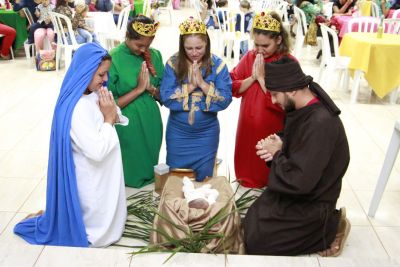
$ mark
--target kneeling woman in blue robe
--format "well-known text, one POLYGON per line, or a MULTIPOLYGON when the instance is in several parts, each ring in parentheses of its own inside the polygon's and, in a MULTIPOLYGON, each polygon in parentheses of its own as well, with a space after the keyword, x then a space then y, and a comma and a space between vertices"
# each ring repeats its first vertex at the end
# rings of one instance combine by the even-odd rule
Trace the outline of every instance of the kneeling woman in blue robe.
POLYGON ((201 181, 207 177, 212 177, 216 154, 218 149, 220 128, 217 116, 218 112, 228 107, 232 100, 231 86, 232 82, 226 65, 222 60, 210 52, 210 40, 203 22, 193 18, 189 18, 179 25, 180 30, 179 51, 168 60, 160 89, 161 98, 164 105, 170 109, 166 135, 167 153, 167 164, 172 168, 192 168, 196 173, 196 180, 201 181))
POLYGON ((123 116, 117 116, 118 110, 112 95, 103 85, 108 79, 108 70, 111 64, 111 58, 101 46, 95 43, 82 45, 76 52, 64 79, 55 108, 51 130, 47 182, 46 209, 43 214, 23 220, 15 226, 14 232, 31 244, 83 247, 102 247, 107 246, 119 240, 123 232, 127 213, 121 154, 118 136, 114 126, 118 117, 119 123, 128 123, 123 116))

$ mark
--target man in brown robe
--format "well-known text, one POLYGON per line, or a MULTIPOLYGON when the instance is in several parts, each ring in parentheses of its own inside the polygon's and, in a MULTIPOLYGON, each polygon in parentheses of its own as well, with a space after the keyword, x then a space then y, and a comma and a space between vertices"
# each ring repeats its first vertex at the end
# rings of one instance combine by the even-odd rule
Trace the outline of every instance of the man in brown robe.
POLYGON ((318 252, 325 256, 336 256, 340 254, 350 229, 350 224, 345 215, 344 209, 336 210, 336 203, 341 191, 342 179, 347 169, 350 159, 348 143, 344 128, 339 117, 340 111, 331 99, 318 84, 312 81, 312 77, 304 74, 297 62, 286 57, 276 62, 266 64, 266 87, 271 94, 272 101, 279 104, 286 112, 286 120, 282 137, 275 134, 260 141, 257 145, 257 154, 271 165, 268 187, 249 209, 244 220, 244 235, 247 254, 272 255, 297 255, 314 253, 318 252))

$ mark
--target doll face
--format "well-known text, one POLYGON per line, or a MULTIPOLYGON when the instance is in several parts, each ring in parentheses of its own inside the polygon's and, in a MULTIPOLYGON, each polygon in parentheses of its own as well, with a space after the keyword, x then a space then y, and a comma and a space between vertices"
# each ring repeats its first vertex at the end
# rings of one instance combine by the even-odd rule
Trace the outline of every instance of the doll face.
POLYGON ((282 37, 280 35, 276 38, 272 38, 264 34, 258 34, 256 33, 253 35, 254 39, 254 48, 256 53, 258 54, 262 54, 264 58, 267 58, 273 55, 278 49, 282 41, 282 37))
POLYGON ((103 83, 107 81, 108 79, 108 71, 111 65, 111 61, 109 60, 106 60, 102 61, 95 73, 88 87, 88 89, 92 92, 94 92, 100 89, 103 85, 103 83))
POLYGON ((200 62, 203 58, 206 52, 206 48, 207 44, 200 36, 194 35, 190 35, 192 36, 187 36, 184 41, 184 47, 185 53, 189 61, 193 62, 195 61, 200 62))
POLYGON ((144 53, 150 46, 154 38, 155 37, 151 37, 143 36, 136 40, 134 39, 126 39, 126 44, 132 53, 136 55, 140 55, 144 53))
POLYGON ((46 7, 47 6, 49 5, 50 1, 51 0, 42 0, 42 5, 46 7))

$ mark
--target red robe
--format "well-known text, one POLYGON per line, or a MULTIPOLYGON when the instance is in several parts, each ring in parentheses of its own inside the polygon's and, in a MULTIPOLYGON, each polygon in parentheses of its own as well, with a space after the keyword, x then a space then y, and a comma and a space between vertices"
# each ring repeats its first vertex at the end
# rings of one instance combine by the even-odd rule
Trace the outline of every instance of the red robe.
MULTIPOLYGON (((240 94, 239 91, 242 81, 252 75, 252 67, 256 57, 256 52, 253 50, 248 52, 231 72, 232 83, 232 95, 236 97, 242 97, 237 129, 234 161, 236 178, 244 187, 259 188, 264 187, 268 184, 269 170, 265 162, 256 155, 256 145, 259 140, 266 137, 271 134, 279 132, 283 129, 284 112, 279 106, 272 103, 270 93, 264 93, 260 85, 256 80, 247 90, 240 94)), ((278 60, 284 55, 280 54, 276 54, 264 60, 267 63, 278 60)), ((296 60, 292 55, 287 55, 291 58, 296 60)))

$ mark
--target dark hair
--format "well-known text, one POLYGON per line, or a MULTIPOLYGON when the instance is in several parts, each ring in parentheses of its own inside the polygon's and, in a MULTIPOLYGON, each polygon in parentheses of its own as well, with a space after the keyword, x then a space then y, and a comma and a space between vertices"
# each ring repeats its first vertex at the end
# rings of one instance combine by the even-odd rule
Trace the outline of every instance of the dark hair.
POLYGON ((141 22, 145 24, 154 24, 154 20, 153 20, 150 18, 140 14, 139 15, 134 17, 130 20, 129 21, 127 25, 126 38, 129 39, 137 40, 141 38, 143 36, 135 31, 132 26, 135 21, 141 22))
POLYGON ((218 0, 220 1, 216 2, 216 6, 219 7, 223 7, 229 2, 226 0, 218 0))
POLYGON ((60 6, 67 6, 68 4, 68 0, 57 0, 56 3, 56 8, 60 6))
POLYGON ((188 59, 185 51, 184 44, 185 40, 190 36, 197 36, 201 38, 202 40, 206 42, 206 50, 204 55, 202 59, 201 66, 206 68, 206 74, 204 75, 208 76, 211 72, 211 54, 210 39, 208 34, 204 35, 205 34, 195 33, 197 34, 180 35, 179 42, 179 49, 177 58, 177 62, 176 73, 178 80, 178 81, 181 85, 187 76, 188 78, 189 66, 187 59, 188 59))
POLYGON ((101 62, 109 60, 110 61, 112 61, 112 59, 111 55, 107 53, 107 54, 102 57, 101 62))
POLYGON ((254 28, 252 30, 252 35, 257 34, 262 34, 271 38, 272 39, 277 39, 280 35, 282 39, 282 40, 278 47, 277 52, 283 54, 288 54, 290 51, 290 44, 289 35, 287 31, 283 26, 282 20, 278 14, 278 13, 274 12, 270 12, 269 15, 270 15, 280 23, 280 32, 271 31, 267 30, 263 30, 254 28))

